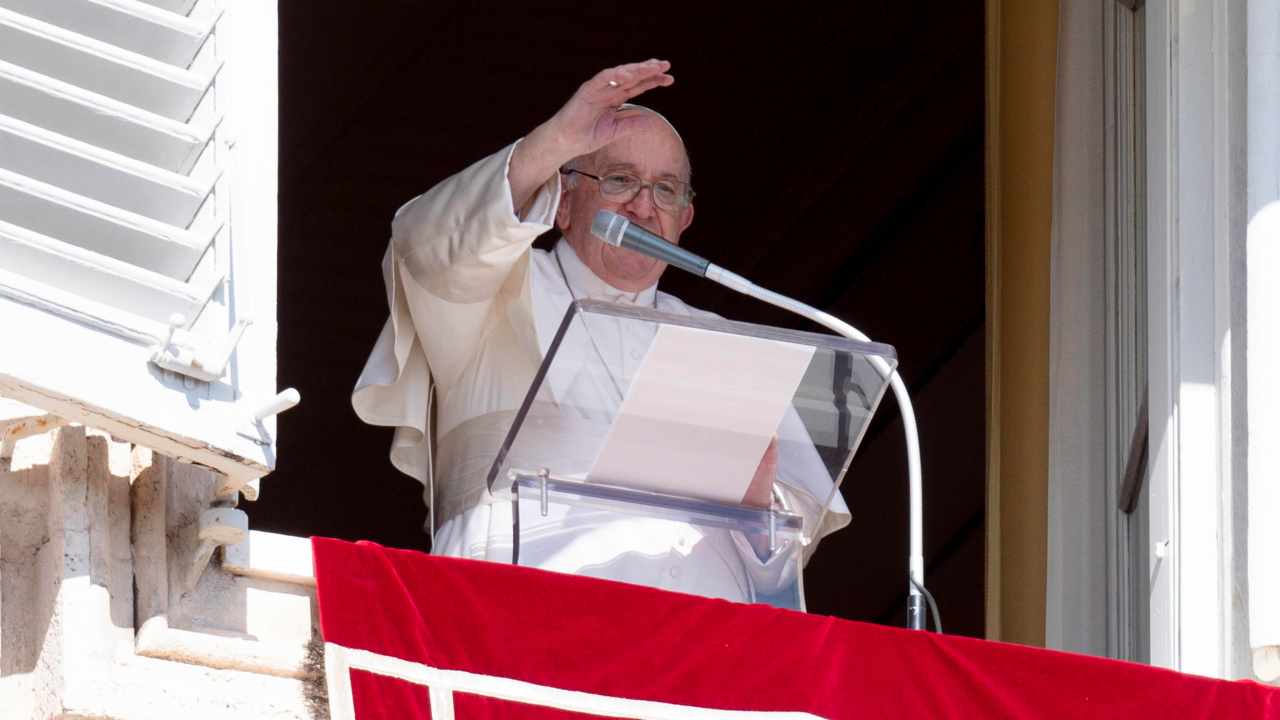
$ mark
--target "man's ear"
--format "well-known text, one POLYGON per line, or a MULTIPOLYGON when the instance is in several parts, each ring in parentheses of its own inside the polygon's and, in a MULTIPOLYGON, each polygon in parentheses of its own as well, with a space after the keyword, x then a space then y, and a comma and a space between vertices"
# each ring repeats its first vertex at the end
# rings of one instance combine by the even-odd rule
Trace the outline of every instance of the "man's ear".
POLYGON ((691 202, 682 212, 681 226, 680 231, 682 233, 691 225, 694 215, 694 206, 691 202))
POLYGON ((562 178, 559 201, 556 212, 556 224, 562 233, 567 232, 570 225, 572 192, 569 182, 562 178))

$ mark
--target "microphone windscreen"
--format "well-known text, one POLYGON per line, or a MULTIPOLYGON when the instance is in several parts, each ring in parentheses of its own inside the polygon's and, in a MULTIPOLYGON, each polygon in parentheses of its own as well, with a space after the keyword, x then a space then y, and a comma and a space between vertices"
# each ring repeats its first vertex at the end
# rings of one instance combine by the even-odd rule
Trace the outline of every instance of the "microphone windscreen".
POLYGON ((630 223, 627 219, 615 213, 605 210, 599 210, 593 218, 591 229, 591 234, 601 240, 615 246, 621 246, 622 237, 630 223))

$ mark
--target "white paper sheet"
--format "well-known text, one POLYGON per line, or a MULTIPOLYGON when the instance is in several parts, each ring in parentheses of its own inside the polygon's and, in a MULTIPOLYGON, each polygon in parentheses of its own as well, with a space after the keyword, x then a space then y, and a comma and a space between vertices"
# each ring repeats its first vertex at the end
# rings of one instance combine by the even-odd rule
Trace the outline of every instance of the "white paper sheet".
POLYGON ((811 346, 663 324, 659 329, 633 380, 601 450, 588 476, 588 480, 724 502, 740 503, 815 352, 811 346))

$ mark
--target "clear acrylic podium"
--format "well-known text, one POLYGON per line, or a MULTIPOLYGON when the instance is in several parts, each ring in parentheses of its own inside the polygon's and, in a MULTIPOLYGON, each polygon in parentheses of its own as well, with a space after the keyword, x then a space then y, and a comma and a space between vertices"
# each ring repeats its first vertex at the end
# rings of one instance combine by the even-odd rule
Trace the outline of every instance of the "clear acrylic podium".
POLYGON ((591 300, 572 302, 488 472, 488 489, 497 502, 511 502, 513 561, 701 594, 804 610, 803 567, 822 536, 848 520, 839 490, 860 441, 889 383, 885 372, 870 361, 877 356, 892 370, 897 356, 892 346, 714 318, 685 316, 591 300))

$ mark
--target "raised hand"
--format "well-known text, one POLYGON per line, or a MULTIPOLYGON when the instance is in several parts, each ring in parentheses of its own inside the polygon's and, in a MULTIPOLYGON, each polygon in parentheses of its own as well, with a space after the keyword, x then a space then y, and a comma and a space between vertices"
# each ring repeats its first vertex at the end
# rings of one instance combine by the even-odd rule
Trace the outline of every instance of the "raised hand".
POLYGON ((650 89, 672 85, 674 78, 668 72, 671 65, 667 61, 652 59, 644 62, 628 64, 604 70, 582 84, 570 99, 545 125, 559 146, 563 161, 592 152, 657 119, 644 113, 632 114, 618 113, 619 106, 650 89))
POLYGON ((512 155, 508 175, 515 209, 523 208, 539 187, 564 164, 576 157, 593 152, 626 135, 642 129, 649 124, 663 122, 649 113, 619 111, 620 105, 653 88, 671 85, 674 81, 668 61, 653 59, 644 62, 627 64, 603 70, 582 84, 562 107, 550 118, 527 135, 512 155))

